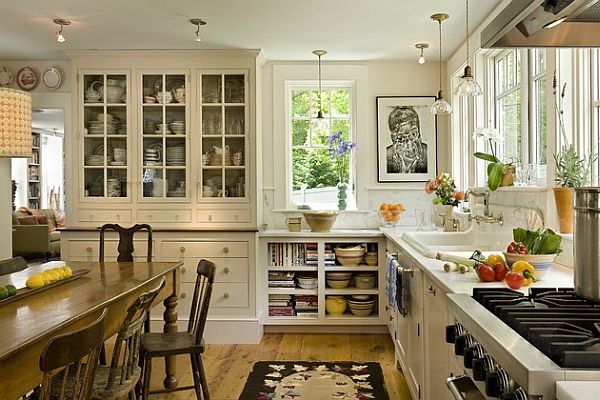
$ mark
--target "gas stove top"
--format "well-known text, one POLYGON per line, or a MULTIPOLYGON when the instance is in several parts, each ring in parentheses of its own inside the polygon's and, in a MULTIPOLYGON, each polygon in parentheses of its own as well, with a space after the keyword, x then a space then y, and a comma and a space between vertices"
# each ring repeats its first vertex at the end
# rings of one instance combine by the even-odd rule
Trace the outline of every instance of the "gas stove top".
POLYGON ((573 289, 563 288, 556 289, 540 288, 531 288, 529 295, 508 289, 496 288, 474 288, 472 297, 561 367, 578 368, 600 368, 600 304, 578 296, 573 289))

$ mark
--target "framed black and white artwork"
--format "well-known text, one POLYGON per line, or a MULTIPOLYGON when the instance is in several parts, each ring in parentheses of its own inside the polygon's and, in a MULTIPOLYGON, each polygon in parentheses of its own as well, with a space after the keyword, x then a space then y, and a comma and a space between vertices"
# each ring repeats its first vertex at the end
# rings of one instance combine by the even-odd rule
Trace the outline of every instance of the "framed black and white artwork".
POLYGON ((376 96, 377 114, 377 143, 378 165, 378 182, 423 182, 435 177, 437 169, 437 120, 435 115, 430 113, 430 108, 436 100, 436 96, 376 96))

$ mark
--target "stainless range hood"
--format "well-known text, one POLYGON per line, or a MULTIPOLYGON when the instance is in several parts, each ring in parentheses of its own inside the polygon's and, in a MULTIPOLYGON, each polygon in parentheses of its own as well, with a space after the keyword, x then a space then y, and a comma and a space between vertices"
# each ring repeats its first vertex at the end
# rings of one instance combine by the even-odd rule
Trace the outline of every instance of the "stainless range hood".
POLYGON ((483 30, 481 34, 481 48, 543 47, 600 47, 600 0, 512 0, 483 30))

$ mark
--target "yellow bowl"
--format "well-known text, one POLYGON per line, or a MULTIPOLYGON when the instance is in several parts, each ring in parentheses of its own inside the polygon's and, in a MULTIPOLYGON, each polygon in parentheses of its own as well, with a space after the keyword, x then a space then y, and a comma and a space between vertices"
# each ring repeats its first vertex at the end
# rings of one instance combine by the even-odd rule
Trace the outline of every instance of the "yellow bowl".
POLYGON ((327 313, 331 315, 337 316, 342 315, 345 311, 347 307, 347 302, 345 298, 334 296, 327 296, 325 304, 327 313))
POLYGON ((338 211, 304 211, 304 217, 307 223, 310 227, 312 232, 329 232, 331 229, 338 215, 338 211))

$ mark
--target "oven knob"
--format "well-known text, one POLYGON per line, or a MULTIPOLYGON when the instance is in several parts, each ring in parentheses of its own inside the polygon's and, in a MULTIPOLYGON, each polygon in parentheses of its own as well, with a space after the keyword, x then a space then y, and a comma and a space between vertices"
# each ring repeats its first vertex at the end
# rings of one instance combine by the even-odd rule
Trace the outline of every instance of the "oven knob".
POLYGON ((479 358, 473 360, 473 379, 477 381, 484 381, 487 375, 494 370, 494 362, 492 358, 489 354, 485 354, 483 357, 479 358))
POLYGON ((465 349, 463 362, 464 360, 464 367, 467 368, 472 369, 473 367, 473 361, 474 359, 482 357, 484 354, 483 348, 480 344, 476 344, 471 347, 465 349))
POLYGON ((485 379, 485 387, 486 395, 492 397, 498 397, 503 394, 504 390, 498 372, 490 372, 485 379))
POLYGON ((462 325, 459 323, 454 323, 456 324, 446 326, 445 330, 446 330, 445 336, 446 338, 446 343, 450 344, 454 344, 458 336, 464 333, 464 329, 462 325))
POLYGON ((499 397, 500 400, 528 400, 528 396, 525 391, 521 388, 518 388, 514 391, 516 392, 504 394, 499 397))
POLYGON ((475 340, 473 338, 468 332, 457 337, 455 343, 455 354, 461 356, 463 356, 466 349, 473 346, 475 344, 475 340))

